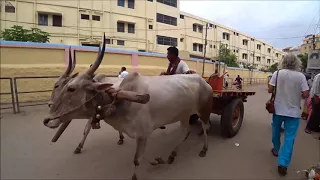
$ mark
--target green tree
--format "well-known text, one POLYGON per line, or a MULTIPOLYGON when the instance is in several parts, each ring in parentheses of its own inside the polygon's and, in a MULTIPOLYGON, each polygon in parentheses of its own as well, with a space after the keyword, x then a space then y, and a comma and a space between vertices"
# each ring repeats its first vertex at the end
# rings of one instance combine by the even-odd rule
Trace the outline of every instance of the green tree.
POLYGON ((267 71, 272 72, 272 73, 278 70, 278 63, 274 63, 276 64, 271 65, 267 71))
POLYGON ((14 41, 33 42, 37 42, 44 43, 49 42, 50 38, 50 34, 41 30, 37 28, 33 28, 29 29, 31 30, 25 29, 21 26, 14 25, 14 26, 1 32, 1 38, 8 41, 14 41))
POLYGON ((301 68, 304 73, 307 67, 308 58, 308 54, 306 53, 304 54, 299 54, 297 57, 301 60, 302 64, 302 67, 301 68))
POLYGON ((236 55, 229 49, 223 45, 220 45, 219 60, 222 62, 226 63, 228 66, 233 67, 239 67, 239 66, 236 61, 237 59, 236 55))

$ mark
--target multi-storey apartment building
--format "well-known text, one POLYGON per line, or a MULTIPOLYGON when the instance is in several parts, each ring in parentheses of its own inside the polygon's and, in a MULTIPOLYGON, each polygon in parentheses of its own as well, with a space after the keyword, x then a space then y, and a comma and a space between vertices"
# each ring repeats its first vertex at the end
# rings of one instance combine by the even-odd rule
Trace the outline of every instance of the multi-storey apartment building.
POLYGON ((59 0, 7 0, 1 2, 1 30, 12 27, 14 25, 20 25, 26 28, 37 27, 51 34, 50 43, 59 43, 83 45, 99 45, 104 31, 106 34, 108 47, 116 48, 131 49, 142 51, 165 53, 168 46, 174 45, 178 47, 182 56, 203 58, 204 53, 206 24, 208 24, 206 54, 206 58, 216 60, 219 53, 219 47, 222 45, 227 46, 231 51, 235 53, 240 64, 252 64, 257 68, 268 67, 275 63, 280 61, 284 54, 281 50, 276 49, 265 42, 220 24, 180 11, 179 6, 179 0, 59 0))
POLYGON ((313 50, 314 49, 320 49, 320 34, 312 34, 314 35, 309 35, 304 38, 303 40, 303 44, 301 45, 300 52, 302 54, 307 53, 307 54, 313 50))

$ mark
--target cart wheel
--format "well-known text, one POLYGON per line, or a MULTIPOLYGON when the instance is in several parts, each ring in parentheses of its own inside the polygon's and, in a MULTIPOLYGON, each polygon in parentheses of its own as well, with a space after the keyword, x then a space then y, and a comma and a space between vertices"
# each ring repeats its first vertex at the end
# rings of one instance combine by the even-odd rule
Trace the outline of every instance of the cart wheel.
POLYGON ((222 115, 221 120, 221 129, 222 135, 227 137, 229 138, 233 137, 237 134, 241 127, 243 119, 244 113, 244 107, 243 102, 241 99, 237 98, 238 99, 233 99, 225 108, 222 115))

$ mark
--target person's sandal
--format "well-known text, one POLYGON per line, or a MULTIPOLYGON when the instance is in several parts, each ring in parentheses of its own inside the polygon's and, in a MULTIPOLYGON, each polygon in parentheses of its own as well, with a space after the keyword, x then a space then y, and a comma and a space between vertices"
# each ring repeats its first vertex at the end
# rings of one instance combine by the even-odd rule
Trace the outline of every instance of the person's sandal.
POLYGON ((312 131, 308 129, 303 130, 306 132, 304 133, 311 134, 312 132, 312 131))
POLYGON ((274 150, 274 148, 272 148, 271 151, 273 155, 273 156, 278 157, 278 152, 277 154, 274 150))
POLYGON ((282 176, 286 176, 287 174, 287 168, 283 166, 279 165, 278 168, 278 173, 282 176))

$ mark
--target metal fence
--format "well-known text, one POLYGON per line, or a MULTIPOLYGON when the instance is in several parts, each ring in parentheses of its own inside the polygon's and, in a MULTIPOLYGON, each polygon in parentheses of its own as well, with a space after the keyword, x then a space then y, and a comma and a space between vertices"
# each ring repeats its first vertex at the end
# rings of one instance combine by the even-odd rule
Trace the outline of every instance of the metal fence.
POLYGON ((20 91, 19 93, 18 87, 17 80, 22 79, 44 79, 53 78, 57 78, 60 76, 26 76, 24 77, 14 77, 13 79, 15 91, 15 96, 17 107, 17 113, 20 113, 20 107, 34 106, 48 104, 46 103, 37 103, 22 105, 20 105, 19 96, 19 94, 23 94, 38 93, 51 92, 52 90, 53 89, 48 90, 32 91, 20 91))
MULTIPOLYGON (((57 78, 60 76, 25 76, 23 77, 12 77, 14 78, 6 77, 1 77, 0 80, 9 80, 10 84, 10 92, 0 93, 0 95, 11 95, 11 101, 12 107, 8 107, 2 108, 1 106, 1 109, 10 109, 12 108, 14 113, 20 113, 20 108, 23 107, 32 106, 43 105, 48 104, 44 102, 28 104, 21 105, 21 103, 19 99, 19 95, 22 94, 39 93, 52 92, 52 89, 48 90, 44 90, 26 91, 19 91, 18 84, 18 80, 25 79, 44 79, 53 78, 57 78)), ((267 82, 267 78, 243 78, 243 85, 251 85, 265 83, 267 82)), ((229 85, 232 86, 233 80, 233 78, 228 78, 229 85), (230 82, 231 79, 231 84, 230 82)), ((118 77, 115 75, 107 75, 107 77, 118 77)))
POLYGON ((13 110, 14 115, 17 112, 16 109, 15 105, 14 96, 13 83, 12 78, 8 77, 1 77, 0 80, 9 80, 10 86, 10 92, 0 92, 0 96, 3 95, 11 95, 11 103, 12 107, 6 107, 1 107, 1 109, 10 109, 12 108, 13 110))

